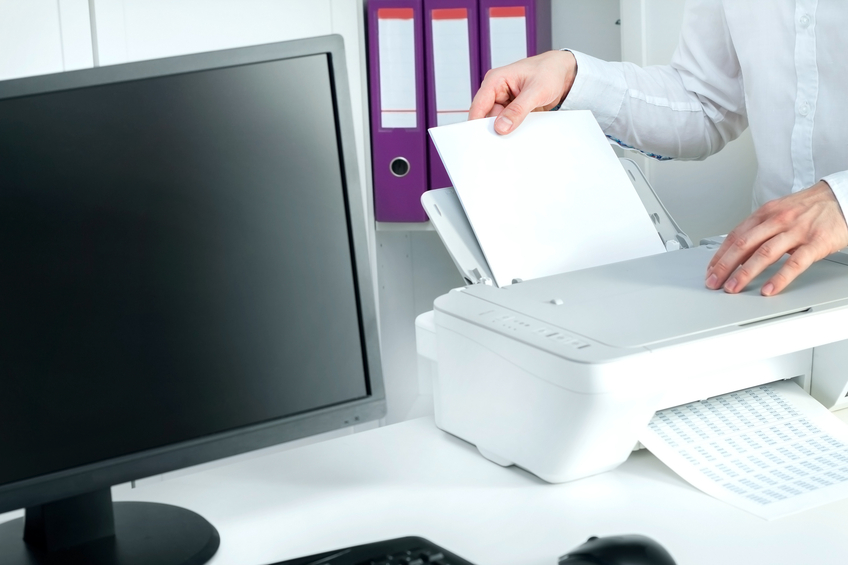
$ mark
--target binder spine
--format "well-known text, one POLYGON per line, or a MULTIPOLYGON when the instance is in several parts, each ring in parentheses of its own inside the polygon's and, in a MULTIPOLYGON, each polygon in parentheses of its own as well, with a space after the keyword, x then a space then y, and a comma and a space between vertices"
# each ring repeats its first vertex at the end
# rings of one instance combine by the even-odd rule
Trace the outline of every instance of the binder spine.
MULTIPOLYGON (((424 0, 427 84, 427 128, 466 121, 471 101, 479 86, 479 49, 477 0, 424 0)), ((450 179, 431 139, 427 136, 429 167, 429 188, 433 189, 451 186, 450 179)))
POLYGON ((422 0, 369 0, 367 11, 369 58, 369 76, 375 217, 378 222, 427 222, 427 217, 420 203, 420 196, 427 189, 428 181, 425 128, 426 123, 423 24, 423 11, 422 0))
POLYGON ((551 0, 480 0, 481 80, 490 69, 500 67, 522 59, 551 49, 551 0))

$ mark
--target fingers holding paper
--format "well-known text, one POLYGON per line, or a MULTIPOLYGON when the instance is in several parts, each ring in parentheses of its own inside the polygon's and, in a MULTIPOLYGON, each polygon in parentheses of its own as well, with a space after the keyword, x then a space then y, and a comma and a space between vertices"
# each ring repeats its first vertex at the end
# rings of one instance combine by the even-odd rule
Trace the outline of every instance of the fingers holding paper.
POLYGON ((576 60, 573 54, 567 51, 550 51, 534 57, 527 58, 507 66, 490 70, 473 100, 469 113, 470 120, 496 116, 495 129, 500 135, 509 133, 519 126, 530 112, 537 110, 549 110, 562 102, 573 84, 577 69, 576 60))
POLYGON ((727 293, 739 293, 757 276, 788 253, 789 257, 778 270, 761 288, 761 293, 767 297, 780 292, 813 263, 848 245, 848 227, 838 202, 828 184, 821 181, 810 188, 767 203, 746 219, 729 234, 708 265, 706 276, 706 287, 712 289, 724 288, 727 293))

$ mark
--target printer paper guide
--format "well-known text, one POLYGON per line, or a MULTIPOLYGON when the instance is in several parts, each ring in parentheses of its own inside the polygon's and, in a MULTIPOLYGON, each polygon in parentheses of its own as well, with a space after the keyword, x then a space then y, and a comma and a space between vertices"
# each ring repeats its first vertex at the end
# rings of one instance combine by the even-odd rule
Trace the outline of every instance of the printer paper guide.
POLYGON ((668 466, 691 484, 706 493, 765 519, 775 519, 848 497, 848 427, 793 382, 782 381, 660 411, 654 417, 640 439, 641 443, 668 466))
POLYGON ((664 252, 665 248, 644 206, 595 119, 589 111, 533 112, 515 132, 503 136, 495 133, 492 118, 450 125, 429 130, 498 286, 509 285, 516 277, 525 280, 664 252))

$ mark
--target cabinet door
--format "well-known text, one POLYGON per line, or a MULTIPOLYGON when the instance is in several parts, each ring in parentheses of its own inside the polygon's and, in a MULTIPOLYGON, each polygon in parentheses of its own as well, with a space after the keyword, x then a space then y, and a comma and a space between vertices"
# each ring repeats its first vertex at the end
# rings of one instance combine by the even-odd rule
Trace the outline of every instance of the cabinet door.
POLYGON ((93 65, 91 33, 87 0, 0 0, 0 80, 86 68, 93 65))
POLYGON ((582 52, 607 61, 621 61, 621 32, 619 23, 620 15, 620 0, 552 0, 552 47, 556 49, 567 48, 582 52))
POLYGON ((0 0, 0 80, 39 74, 63 71, 62 51, 58 3, 54 0, 0 0))
POLYGON ((97 48, 99 63, 103 65, 157 58, 296 39, 332 33, 331 0, 93 0, 98 42, 97 48))

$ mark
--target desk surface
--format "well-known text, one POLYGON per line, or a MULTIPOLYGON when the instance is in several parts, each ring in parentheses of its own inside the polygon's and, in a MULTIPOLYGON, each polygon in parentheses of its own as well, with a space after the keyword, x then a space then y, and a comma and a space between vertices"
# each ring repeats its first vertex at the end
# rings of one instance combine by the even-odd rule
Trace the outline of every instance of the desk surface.
POLYGON ((115 493, 115 499, 161 501, 194 509, 215 524, 223 540, 212 565, 257 565, 380 539, 409 535, 422 535, 479 565, 553 565, 557 557, 592 535, 639 533, 654 537, 668 548, 679 565, 786 564, 844 564, 848 499, 770 523, 712 499, 686 483, 645 450, 632 454, 627 462, 614 471, 566 484, 550 485, 517 468, 502 468, 483 459, 473 446, 436 429, 431 418, 423 418, 115 493))

